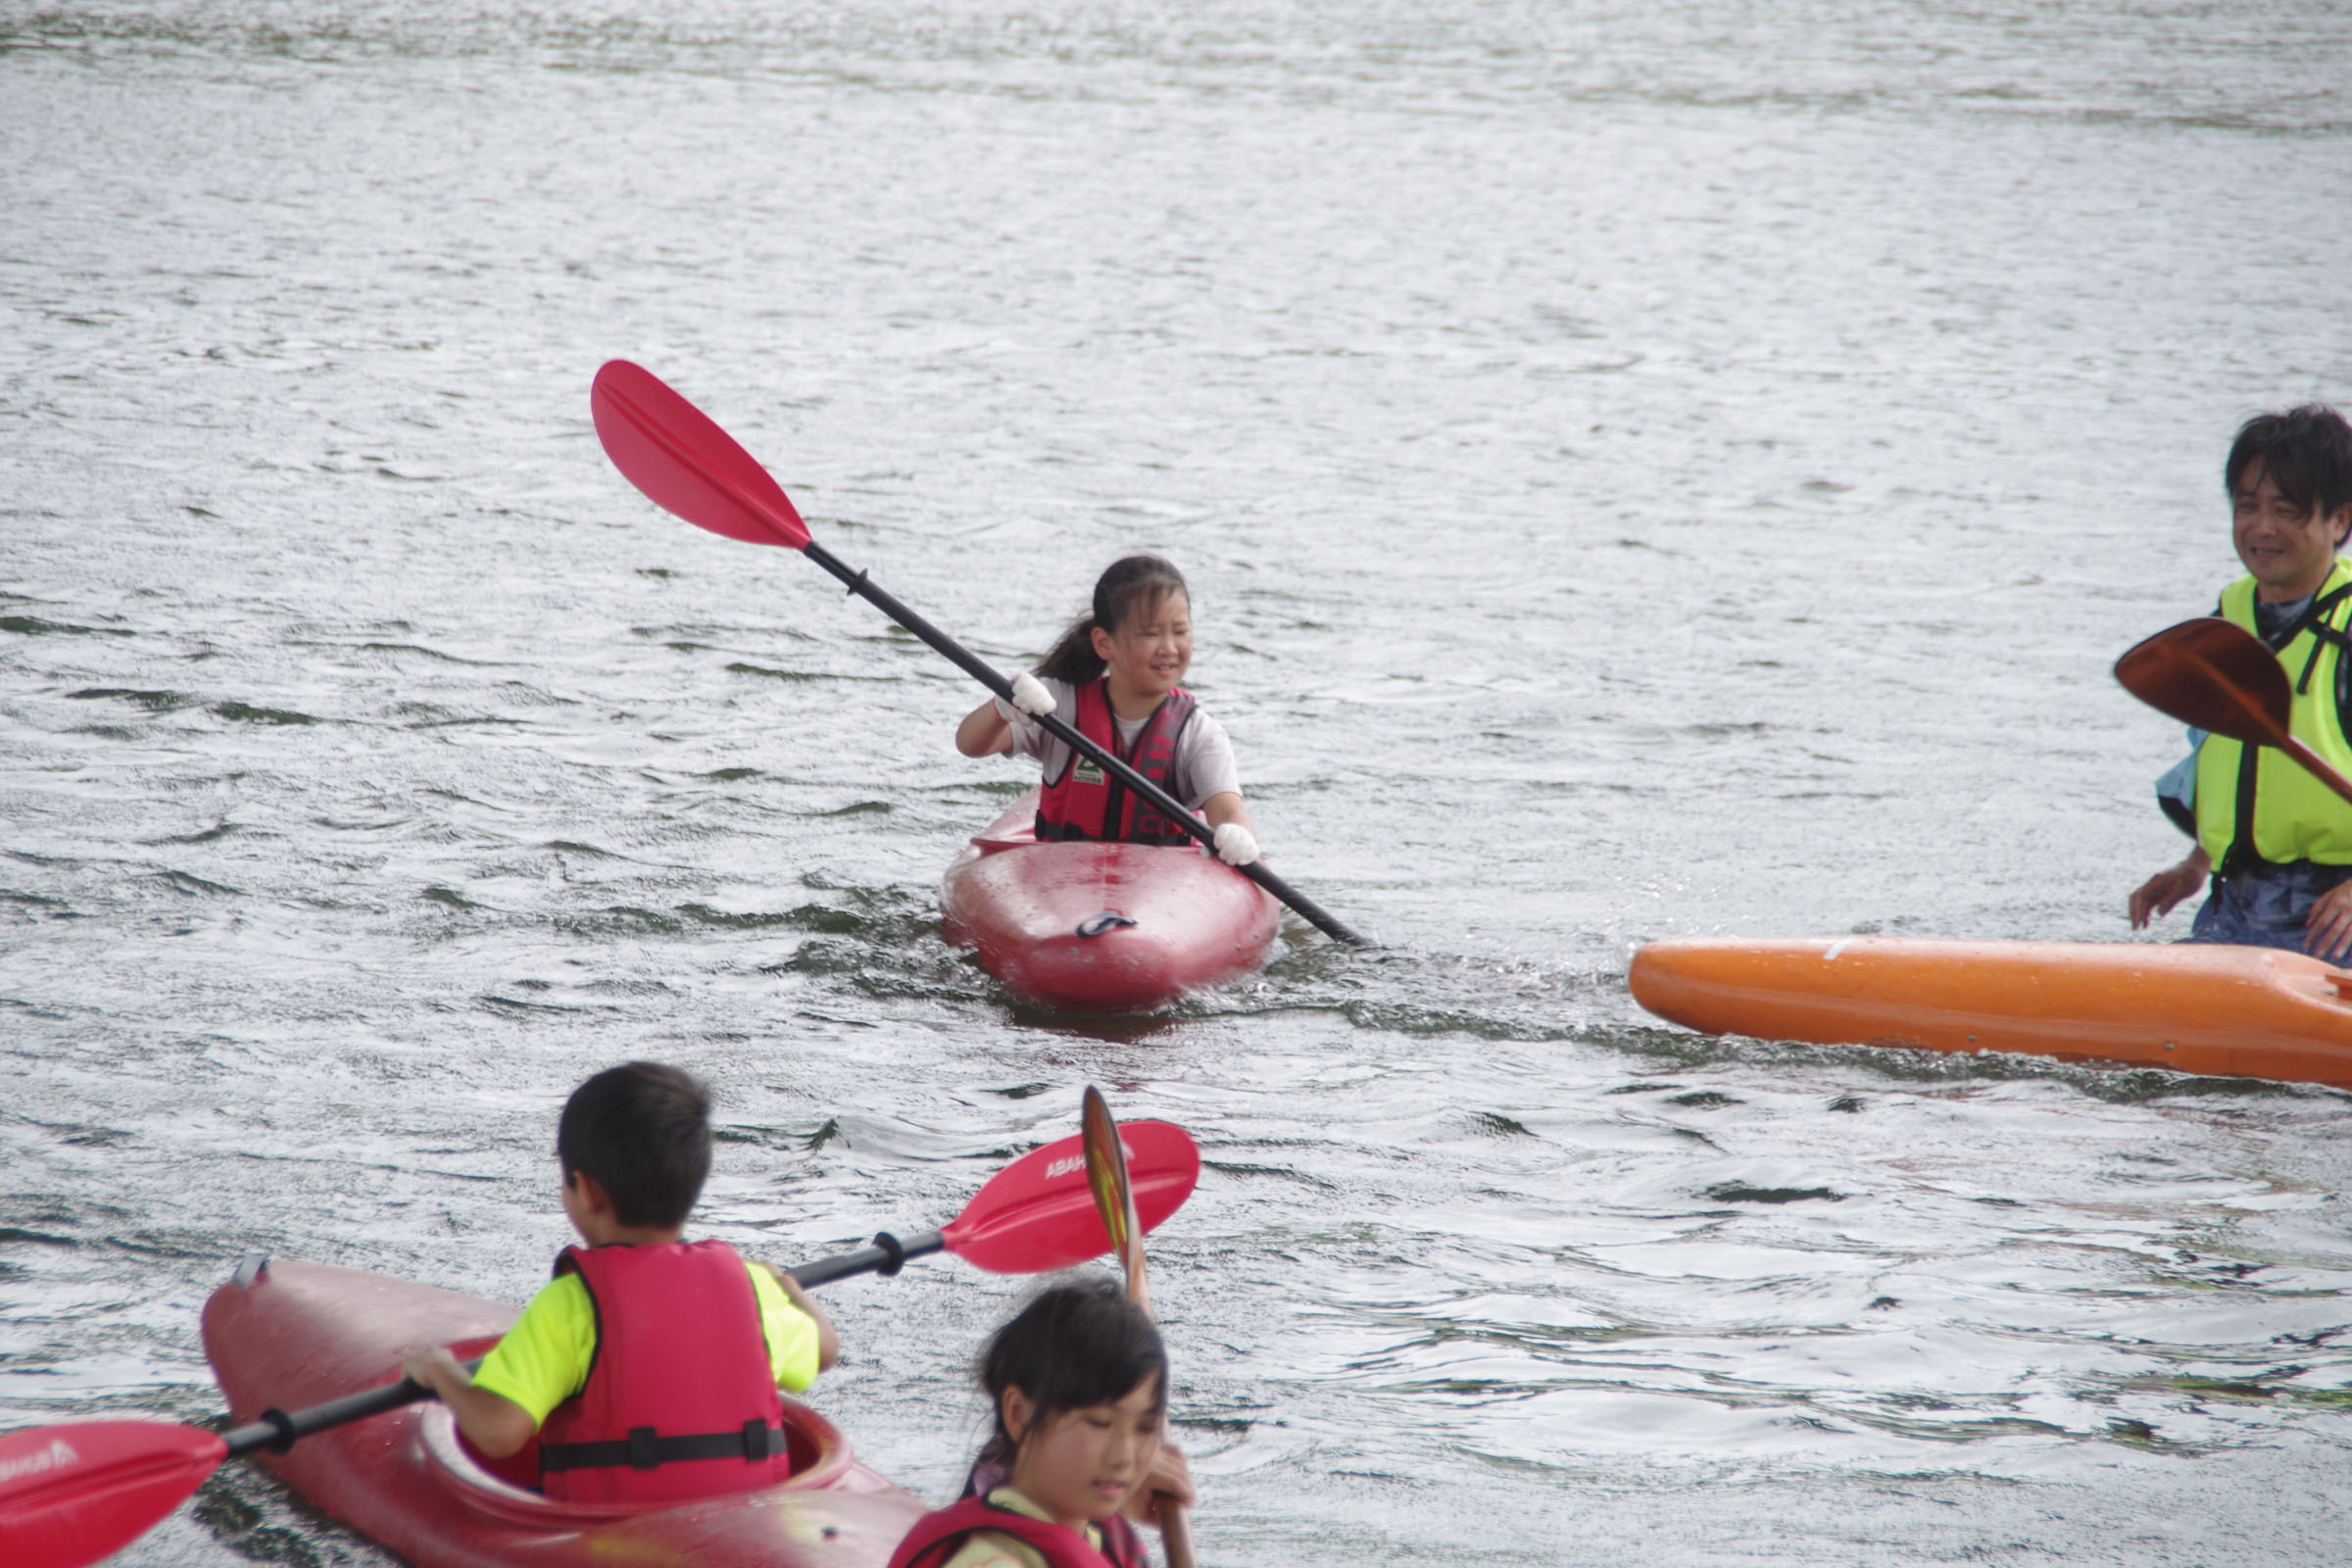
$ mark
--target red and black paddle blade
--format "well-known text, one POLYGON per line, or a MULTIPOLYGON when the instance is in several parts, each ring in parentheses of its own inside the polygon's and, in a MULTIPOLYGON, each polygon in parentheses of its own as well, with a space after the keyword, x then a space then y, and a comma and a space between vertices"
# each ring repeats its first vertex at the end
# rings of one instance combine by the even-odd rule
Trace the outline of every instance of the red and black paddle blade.
MULTIPOLYGON (((1105 1252, 1113 1244, 1096 1207, 1081 1138, 1072 1136, 1032 1152, 995 1176, 956 1219, 941 1230, 947 1249, 978 1267, 998 1273, 1029 1273, 1070 1267, 1105 1252)), ((1183 1128, 1163 1121, 1138 1121, 1121 1128, 1141 1230, 1151 1230, 1178 1208, 1195 1188, 1200 1166, 1198 1149, 1183 1128)))
POLYGON ((605 452, 623 474, 653 502, 697 526, 742 541, 803 549, 809 541, 809 532, 782 488, 729 434, 658 377, 633 363, 617 360, 604 364, 593 380, 591 400, 594 422, 605 452))
POLYGON ((154 1526, 208 1478, 227 1455, 219 1433, 145 1419, 66 1423, 0 1434, 0 1562, 11 1568, 80 1568, 114 1553, 154 1526))
POLYGON ((2279 746, 2287 733, 2293 701, 2285 673, 2274 653, 2255 636, 2230 620, 2209 616, 2179 623, 2135 645, 2116 662, 2115 677, 2133 695, 2159 710, 2189 725, 2248 743, 2279 746))

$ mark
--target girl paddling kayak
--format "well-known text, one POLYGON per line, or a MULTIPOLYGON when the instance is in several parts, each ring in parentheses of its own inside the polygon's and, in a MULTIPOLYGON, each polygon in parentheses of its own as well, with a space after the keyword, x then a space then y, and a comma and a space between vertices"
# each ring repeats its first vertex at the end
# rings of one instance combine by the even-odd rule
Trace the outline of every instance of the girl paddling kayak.
POLYGON ((1145 1568, 1149 1561, 1131 1519, 1152 1520, 1160 1497, 1188 1507, 1195 1497, 1183 1454, 1163 1441, 1168 1369, 1162 1342, 1148 1313, 1128 1299, 1116 1282, 1097 1279, 1051 1287, 996 1333, 980 1359, 979 1378, 993 1404, 997 1430, 974 1468, 966 1497, 925 1517, 908 1532, 891 1558, 891 1568, 1145 1568))
POLYGON ((1194 643, 1188 588, 1178 568, 1157 557, 1139 555, 1118 560, 1097 580, 1090 612, 1073 623, 1035 671, 1015 677, 1011 704, 995 697, 963 717, 955 735, 959 752, 973 759, 1011 752, 1038 760, 1043 766, 1043 789, 1035 819, 1040 841, 1089 840, 1182 845, 1190 836, 1090 760, 1029 720, 1052 711, 1202 816, 1213 829, 1216 854, 1229 865, 1248 865, 1258 858, 1256 839, 1227 735, 1180 684, 1191 663, 1194 643))

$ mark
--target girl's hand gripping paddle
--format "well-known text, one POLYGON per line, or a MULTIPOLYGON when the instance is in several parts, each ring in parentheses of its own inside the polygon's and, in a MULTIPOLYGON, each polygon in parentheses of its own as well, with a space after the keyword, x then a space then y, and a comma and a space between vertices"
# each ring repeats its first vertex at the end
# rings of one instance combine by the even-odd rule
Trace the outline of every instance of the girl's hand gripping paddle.
MULTIPOLYGON (((815 542, 792 503, 770 475, 717 424, 652 373, 629 362, 614 360, 600 368, 591 387, 592 415, 601 442, 615 466, 647 497, 690 523, 740 541, 786 546, 799 551, 1008 704, 1013 700, 1012 686, 1002 674, 815 542)), ((1035 720, 1072 750, 1089 758, 1213 852, 1214 830, 1125 762, 1050 711, 1035 720)), ((1334 939, 1354 948, 1369 944, 1258 861, 1235 868, 1334 939)))
MULTIPOLYGON (((150 1420, 88 1420, 0 1433, 0 1568, 82 1568, 123 1547, 168 1515, 225 1460, 265 1448, 284 1453, 299 1438, 430 1398, 430 1390, 405 1378, 294 1412, 267 1410, 258 1421, 225 1432, 150 1420)), ((892 1275, 906 1259, 946 1250, 986 1270, 1004 1274, 1068 1268, 1105 1250, 1081 1135, 1031 1152, 995 1175, 950 1224, 902 1243, 886 1234, 865 1249, 789 1270, 804 1287, 868 1271, 892 1275)), ((1183 1203, 1198 1180, 1199 1151, 1181 1127, 1153 1120, 1130 1125, 1125 1134, 1136 1158, 1140 1228, 1154 1226, 1183 1203)))
MULTIPOLYGON (((1091 1085, 1085 1089, 1082 1112, 1082 1133, 1089 1185, 1104 1231, 1121 1262, 1130 1298, 1149 1315, 1151 1308, 1142 1235, 1148 1227, 1139 1222, 1138 1187, 1131 1179, 1126 1148, 1136 1130, 1151 1123, 1135 1123, 1123 1129, 1115 1122, 1102 1096, 1091 1085)), ((1164 1495, 1155 1506, 1169 1568, 1195 1568, 1196 1559, 1186 1511, 1164 1495)))
POLYGON ((2126 653, 2114 666, 2118 681, 2146 704, 2187 724, 2251 745, 2267 746, 2282 751, 2338 796, 2352 803, 2352 784, 2290 731, 2293 695, 2278 657, 2260 639, 2229 619, 2208 615, 2180 623, 2149 637, 2126 653))

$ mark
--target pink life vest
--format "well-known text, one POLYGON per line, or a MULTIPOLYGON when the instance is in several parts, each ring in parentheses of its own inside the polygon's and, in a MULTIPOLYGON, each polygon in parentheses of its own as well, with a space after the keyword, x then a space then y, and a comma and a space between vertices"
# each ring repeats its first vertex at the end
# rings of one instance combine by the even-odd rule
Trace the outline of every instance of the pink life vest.
POLYGON ((1041 1553, 1051 1568, 1148 1568, 1149 1559, 1132 1525, 1119 1515, 1101 1522, 1105 1549, 1095 1549, 1078 1531, 1054 1522, 1037 1520, 972 1495, 945 1508, 926 1515, 913 1526, 891 1556, 888 1568, 939 1568, 955 1555, 969 1536, 986 1531, 1011 1536, 1041 1553))
POLYGON ((588 1291, 597 1322, 597 1345, 584 1389, 551 1412, 540 1432, 541 1486, 550 1498, 599 1502, 661 1502, 735 1493, 782 1482, 790 1471, 782 1415, 756 1296, 743 1259, 723 1242, 564 1249, 555 1270, 577 1272, 588 1291))
MULTIPOLYGON (((1039 841, 1102 840, 1178 846, 1192 842, 1192 834, 1073 749, 1058 776, 1044 782, 1034 829, 1039 841)), ((1180 688, 1172 691, 1146 720, 1129 751, 1120 747, 1105 679, 1075 688, 1075 730, 1126 763, 1164 792, 1172 794, 1178 739, 1198 708, 1192 694, 1180 688)))

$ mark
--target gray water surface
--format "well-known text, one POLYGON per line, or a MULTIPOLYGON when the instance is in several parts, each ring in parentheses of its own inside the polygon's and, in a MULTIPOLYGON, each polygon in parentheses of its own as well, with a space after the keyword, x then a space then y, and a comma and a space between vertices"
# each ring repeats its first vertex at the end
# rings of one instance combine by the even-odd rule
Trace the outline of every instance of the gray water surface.
MULTIPOLYGON (((2128 890, 2182 849, 2148 798, 2180 736, 2112 685, 2111 660, 2231 576, 2219 459, 2246 414, 2352 390, 2342 215, 2352 208, 2352 27, 2330 4, 1367 4, 326 5, 0 5, 0 1426, 133 1410, 211 1418, 197 1309, 246 1250, 354 1264, 519 1300, 565 1238, 549 1154, 556 1106, 589 1070, 647 1054, 706 1073, 723 1102, 708 1231, 787 1262, 947 1218, 1014 1152, 1075 1129, 1079 1086, 1193 1130, 1208 1165, 1152 1250, 1207 1563, 2320 1563, 2342 1558, 2352 1386, 2347 1101, 2325 1090, 1695 1038, 1642 1015, 1621 979, 1636 945, 1668 934, 1895 934, 2122 940, 2128 890), (1294 923, 1264 978, 1123 1026, 1024 1012, 938 936, 937 874, 1024 780, 949 744, 977 688, 799 560, 696 532, 634 496, 594 443, 588 378, 616 355, 667 376, 768 464, 833 550, 1004 665, 1037 654, 1114 555, 1159 549, 1194 578, 1200 692, 1234 735, 1263 838, 1283 874, 1389 947, 1349 956, 1294 923)), ((1027 1286, 944 1260, 830 1291, 849 1357, 815 1396, 878 1469, 944 1499, 981 1428, 965 1362, 1027 1286)), ((387 1560, 241 1465, 122 1559, 141 1566, 387 1560)))

